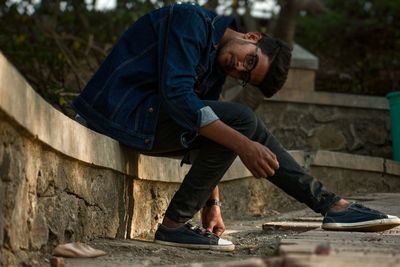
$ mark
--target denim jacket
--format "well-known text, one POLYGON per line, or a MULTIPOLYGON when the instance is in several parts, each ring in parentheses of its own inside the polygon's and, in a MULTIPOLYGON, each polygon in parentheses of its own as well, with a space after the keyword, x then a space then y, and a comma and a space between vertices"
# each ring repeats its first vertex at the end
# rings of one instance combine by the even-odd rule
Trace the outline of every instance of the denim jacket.
POLYGON ((205 106, 202 100, 217 100, 226 76, 216 65, 217 46, 227 27, 237 28, 233 17, 219 16, 213 12, 191 4, 176 4, 153 11, 142 17, 123 33, 111 52, 88 83, 82 92, 73 102, 73 107, 92 129, 109 136, 125 144, 140 150, 151 150, 153 144, 156 128, 158 115, 161 107, 184 130, 180 138, 183 147, 187 147, 198 134, 199 128, 217 119, 211 108, 205 106))

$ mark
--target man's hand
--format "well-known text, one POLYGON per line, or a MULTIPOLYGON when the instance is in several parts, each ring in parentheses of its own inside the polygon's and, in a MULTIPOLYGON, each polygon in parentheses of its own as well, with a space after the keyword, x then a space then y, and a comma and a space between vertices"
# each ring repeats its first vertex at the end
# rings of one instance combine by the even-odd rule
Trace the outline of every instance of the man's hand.
POLYGON ((218 236, 221 236, 225 230, 225 226, 222 217, 221 213, 221 209, 218 205, 213 205, 208 207, 204 207, 201 214, 202 222, 203 227, 209 231, 212 232, 218 236))
POLYGON ((272 176, 279 167, 279 163, 275 154, 262 144, 251 140, 234 129, 230 127, 221 121, 218 120, 200 128, 200 134, 234 151, 240 158, 245 165, 256 178, 272 176))
POLYGON ((276 156, 273 152, 263 145, 257 142, 249 140, 248 142, 239 148, 236 152, 240 158, 243 163, 255 177, 259 178, 263 178, 274 175, 276 170, 279 168, 279 163, 276 156))

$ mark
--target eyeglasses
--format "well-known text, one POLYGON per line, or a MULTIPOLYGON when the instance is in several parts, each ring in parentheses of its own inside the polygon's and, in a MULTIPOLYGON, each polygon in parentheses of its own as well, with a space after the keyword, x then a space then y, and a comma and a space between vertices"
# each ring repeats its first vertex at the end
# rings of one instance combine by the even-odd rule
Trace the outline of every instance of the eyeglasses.
POLYGON ((245 88, 250 81, 251 77, 251 73, 255 68, 257 65, 259 60, 258 53, 259 47, 257 43, 255 53, 246 55, 244 60, 243 65, 246 70, 246 71, 241 72, 240 79, 242 82, 242 87, 245 88))

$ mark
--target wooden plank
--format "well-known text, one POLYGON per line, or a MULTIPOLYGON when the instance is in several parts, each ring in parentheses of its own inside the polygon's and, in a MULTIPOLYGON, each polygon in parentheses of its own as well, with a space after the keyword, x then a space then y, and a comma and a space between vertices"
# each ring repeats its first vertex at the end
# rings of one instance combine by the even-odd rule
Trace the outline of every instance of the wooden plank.
POLYGON ((286 230, 301 231, 305 231, 315 229, 320 227, 322 223, 318 222, 290 222, 287 221, 283 222, 272 222, 264 223, 262 227, 264 231, 275 230, 286 230))
POLYGON ((323 221, 323 217, 322 216, 314 217, 306 216, 308 217, 303 217, 293 218, 292 217, 290 221, 299 222, 321 222, 323 221))

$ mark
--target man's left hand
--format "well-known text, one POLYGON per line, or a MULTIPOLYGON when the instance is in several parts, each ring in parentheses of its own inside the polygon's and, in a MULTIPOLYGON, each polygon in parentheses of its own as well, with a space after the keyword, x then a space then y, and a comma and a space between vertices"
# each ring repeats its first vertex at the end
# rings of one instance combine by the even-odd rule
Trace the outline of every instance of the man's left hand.
POLYGON ((203 208, 201 216, 202 218, 202 224, 204 228, 218 236, 221 236, 225 230, 225 226, 222 218, 220 206, 214 205, 211 206, 203 208))

